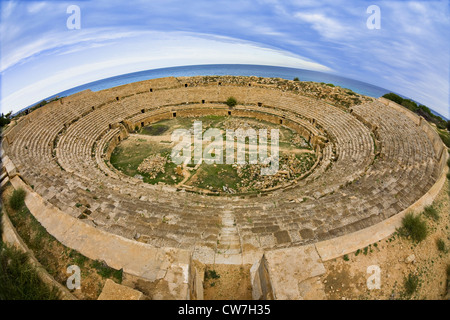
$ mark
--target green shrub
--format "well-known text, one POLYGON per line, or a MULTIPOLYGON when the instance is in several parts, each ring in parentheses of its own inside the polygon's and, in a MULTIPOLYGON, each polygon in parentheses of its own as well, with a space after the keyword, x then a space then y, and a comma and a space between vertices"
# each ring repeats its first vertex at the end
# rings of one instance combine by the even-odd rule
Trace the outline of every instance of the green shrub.
POLYGON ((220 277, 220 275, 214 270, 206 270, 205 273, 205 280, 208 279, 219 279, 220 277))
POLYGON ((432 206, 428 206, 424 208, 424 214, 426 217, 434 219, 435 221, 439 220, 440 217, 439 214, 436 209, 432 206))
POLYGON ((233 107, 237 104, 237 100, 233 97, 229 97, 226 102, 226 103, 229 107, 233 107))
POLYGON ((405 215, 402 221, 402 228, 398 231, 404 236, 410 236, 414 241, 419 242, 425 239, 428 233, 427 227, 425 222, 418 215, 416 216, 411 213, 405 215))
POLYGON ((410 273, 405 279, 404 281, 404 285, 406 294, 410 296, 411 295, 417 290, 419 283, 419 277, 410 273))
POLYGON ((0 117, 0 127, 3 127, 9 124, 12 121, 9 118, 9 117, 11 113, 10 113, 7 115, 6 116, 2 113, 0 117))
POLYGON ((446 252, 447 252, 446 244, 445 243, 442 239, 438 239, 436 242, 438 250, 445 253, 446 252))
POLYGON ((347 254, 343 256, 343 260, 345 261, 349 261, 349 258, 347 254))
POLYGON ((39 277, 34 266, 28 262, 28 256, 24 253, 12 247, 5 246, 4 244, 0 244, 0 300, 55 300, 60 299, 59 293, 55 287, 52 288, 46 285, 39 277))
POLYGON ((298 77, 296 77, 295 76, 294 81, 300 81, 298 77))
POLYGON ((97 260, 96 260, 91 263, 91 266, 96 269, 97 269, 97 273, 104 278, 110 278, 114 277, 120 284, 122 282, 123 274, 123 269, 117 270, 110 267, 104 262, 97 260))
POLYGON ((388 93, 382 96, 387 99, 388 99, 397 103, 398 104, 402 104, 403 100, 404 99, 396 94, 392 93, 388 93))
POLYGON ((25 197, 26 195, 26 191, 22 188, 17 188, 19 189, 14 190, 9 200, 9 204, 12 209, 16 211, 20 209, 21 209, 24 204, 25 197))
MULTIPOLYGON (((439 132, 438 133, 439 135, 444 144, 449 148, 450 148, 450 134, 446 134, 439 132)), ((448 162, 447 163, 448 165, 448 162)))
MULTIPOLYGON (((428 121, 436 124, 437 128, 444 129, 448 126, 448 121, 447 121, 436 115, 432 113, 430 109, 423 105, 419 105, 415 102, 409 99, 405 99, 398 95, 393 93, 389 93, 382 96, 387 99, 388 99, 397 103, 417 114, 423 117, 428 121)), ((448 137, 447 135, 447 139, 450 140, 448 137)), ((450 141, 446 141, 449 142, 450 144, 450 141)))

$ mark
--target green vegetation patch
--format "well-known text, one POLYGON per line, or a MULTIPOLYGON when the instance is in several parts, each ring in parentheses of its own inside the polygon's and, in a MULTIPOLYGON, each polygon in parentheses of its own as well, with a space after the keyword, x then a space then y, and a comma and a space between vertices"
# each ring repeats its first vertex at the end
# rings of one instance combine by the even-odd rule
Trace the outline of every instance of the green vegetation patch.
POLYGON ((56 287, 50 287, 40 279, 34 266, 29 261, 28 255, 15 248, 7 246, 0 242, 0 300, 57 300, 61 298, 56 287))
POLYGON ((447 248, 445 243, 443 239, 437 239, 436 244, 439 251, 445 253, 447 252, 447 248))
POLYGON ((2 113, 0 117, 0 128, 2 128, 7 125, 11 122, 11 112, 10 112, 6 115, 5 115, 2 113))
POLYGON ((205 280, 212 279, 219 279, 220 277, 220 275, 214 270, 205 270, 205 274, 204 276, 205 280))
POLYGON ((420 280, 418 276, 410 273, 407 278, 406 276, 404 280, 405 293, 409 296, 411 296, 417 289, 419 285, 420 280))
MULTIPOLYGON (((415 102, 409 99, 405 99, 398 95, 394 93, 388 93, 382 96, 403 106, 413 112, 423 117, 428 121, 434 123, 440 129, 445 129, 450 130, 449 125, 450 127, 450 121, 447 121, 436 115, 432 113, 430 109, 423 105, 419 105, 415 102)), ((443 138, 444 143, 446 143, 447 147, 450 147, 450 142, 450 138, 447 131, 447 139, 445 142, 443 138)), ((442 139, 441 132, 440 134, 442 139)))
POLYGON ((24 204, 25 196, 26 196, 26 192, 23 188, 19 188, 15 190, 14 190, 9 200, 9 204, 12 209, 16 211, 20 209, 24 204))
MULTIPOLYGON (((259 167, 245 166, 243 169, 229 164, 215 164, 209 165, 204 163, 194 170, 196 163, 187 164, 187 169, 183 169, 172 162, 170 154, 173 146, 172 141, 162 141, 163 137, 159 138, 152 138, 132 135, 117 146, 112 153, 110 159, 111 165, 128 176, 139 178, 144 182, 152 184, 163 183, 170 185, 175 185, 187 178, 184 184, 216 192, 236 193, 259 191, 261 187, 253 188, 256 179, 261 180, 259 167), (167 158, 165 162, 153 156, 158 156, 167 158)), ((185 129, 192 130, 194 121, 201 121, 203 131, 212 128, 217 128, 223 132, 227 129, 235 130, 239 128, 258 130, 262 128, 267 129, 280 129, 280 170, 290 170, 289 174, 282 176, 283 180, 293 180, 309 170, 314 164, 316 160, 315 154, 302 151, 312 149, 311 145, 300 135, 291 129, 270 122, 250 118, 232 117, 221 115, 207 115, 198 117, 181 117, 160 121, 144 128, 140 131, 148 130, 149 135, 169 134, 176 129, 185 129)), ((250 160, 248 149, 245 153, 246 161, 250 160)), ((271 140, 269 135, 268 144, 270 146, 271 140)), ((248 147, 249 142, 247 138, 245 143, 248 147)), ((269 185, 264 187, 273 187, 274 185, 269 185)), ((276 178, 274 184, 278 183, 276 178)))
POLYGON ((104 278, 115 278, 120 284, 122 281, 123 273, 123 269, 117 270, 110 267, 104 262, 97 260, 96 260, 91 263, 92 267, 96 269, 98 274, 104 278))
MULTIPOLYGON (((437 130, 440 137, 444 144, 449 148, 450 148, 450 132, 445 130, 439 129, 437 130)), ((450 121, 449 122, 450 124, 450 121)))
POLYGON ((237 104, 237 100, 233 97, 229 97, 226 102, 226 103, 229 107, 233 107, 237 104))
MULTIPOLYGON (((46 230, 35 218, 24 204, 16 211, 10 210, 9 200, 4 207, 8 210, 9 217, 13 225, 21 238, 47 272, 55 278, 55 280, 64 285, 68 276, 64 269, 70 265, 76 265, 80 267, 84 281, 94 281, 100 291, 103 285, 90 275, 96 264, 90 259, 78 252, 62 245, 51 235, 46 230)), ((27 292, 28 288, 26 283, 21 279, 17 279, 17 283, 18 290, 22 291, 23 297, 17 299, 32 299, 33 291, 27 292)), ((121 280, 121 270, 109 270, 105 268, 105 270, 101 269, 98 273, 102 272, 104 276, 121 280)), ((28 273, 22 276, 24 280, 33 271, 28 271, 28 267, 24 265, 24 269, 28 273)), ((14 292, 8 291, 8 299, 12 299, 16 296, 14 292)), ((98 298, 87 292, 85 298, 92 299, 98 298)), ((45 298, 54 299, 53 295, 44 295, 43 298, 39 296, 37 299, 45 298)), ((3 282, 2 276, 4 271, 0 269, 0 281, 3 282)), ((2 196, 3 201, 7 198, 6 191, 2 196)), ((0 301, 3 288, 0 284, 0 301)), ((32 282, 36 284, 35 280, 33 275, 32 282)), ((16 276, 20 274, 18 269, 16 276)), ((0 261, 4 261, 2 256, 0 261)), ((0 247, 0 254, 2 252, 0 247)))
POLYGON ((169 126, 162 124, 155 124, 151 125, 142 127, 139 133, 152 136, 157 136, 161 135, 166 132, 169 128, 169 126))
POLYGON ((402 221, 402 226, 399 230, 399 234, 403 236, 409 236, 413 240, 417 242, 423 241, 427 236, 428 232, 426 222, 422 220, 419 215, 415 215, 411 213, 407 213, 402 221))
POLYGON ((204 189, 208 189, 214 191, 222 191, 224 186, 232 188, 237 190, 237 185, 241 179, 239 177, 237 171, 233 166, 229 164, 217 165, 211 164, 211 165, 203 163, 199 168, 197 172, 197 180, 193 184, 197 187, 204 189))
POLYGON ((426 217, 431 218, 436 221, 438 221, 440 217, 438 212, 436 208, 432 206, 427 206, 426 208, 425 206, 424 212, 423 212, 426 217))

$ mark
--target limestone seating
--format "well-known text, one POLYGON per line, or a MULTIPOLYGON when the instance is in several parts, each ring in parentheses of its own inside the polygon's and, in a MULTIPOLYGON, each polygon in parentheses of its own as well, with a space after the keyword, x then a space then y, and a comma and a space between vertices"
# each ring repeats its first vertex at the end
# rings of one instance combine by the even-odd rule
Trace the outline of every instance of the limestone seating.
POLYGON ((13 144, 6 151, 17 166, 22 177, 47 200, 74 217, 79 217, 86 208, 74 206, 82 199, 89 205, 90 215, 82 221, 98 228, 159 247, 167 246, 189 248, 204 245, 216 250, 220 232, 221 217, 226 208, 232 210, 242 246, 272 248, 310 243, 337 236, 366 227, 393 215, 410 205, 432 186, 438 175, 434 150, 426 134, 404 115, 376 101, 353 107, 353 112, 377 127, 381 148, 381 156, 374 160, 374 143, 371 130, 350 113, 318 100, 257 83, 235 83, 222 80, 220 87, 217 83, 197 82, 195 78, 166 78, 168 85, 158 87, 151 80, 135 85, 127 85, 94 93, 86 92, 78 96, 63 98, 62 103, 48 109, 15 133, 13 144), (322 164, 295 187, 256 198, 243 198, 211 197, 177 192, 175 197, 170 188, 140 184, 113 171, 105 164, 101 153, 110 140, 117 136, 119 129, 109 129, 109 125, 126 120, 137 123, 165 109, 184 110, 194 107, 220 106, 229 96, 235 96, 241 104, 235 110, 271 111, 274 115, 290 120, 300 119, 308 130, 316 133, 325 130, 329 140, 322 150, 322 164), (218 208, 218 201, 223 204, 218 208))

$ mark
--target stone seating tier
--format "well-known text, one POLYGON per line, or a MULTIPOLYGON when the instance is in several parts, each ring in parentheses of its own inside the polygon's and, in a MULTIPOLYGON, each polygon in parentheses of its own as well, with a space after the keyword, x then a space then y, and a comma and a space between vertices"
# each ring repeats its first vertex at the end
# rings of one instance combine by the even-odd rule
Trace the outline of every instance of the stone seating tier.
POLYGON ((282 91, 275 80, 265 80, 261 83, 255 78, 211 77, 185 77, 150 80, 97 92, 85 91, 49 104, 40 111, 29 114, 20 128, 7 131, 10 144, 5 147, 5 151, 16 166, 23 180, 45 199, 66 213, 97 228, 158 247, 176 247, 190 249, 200 246, 217 250, 222 249, 221 235, 224 231, 223 219, 233 217, 241 248, 272 248, 306 244, 328 239, 364 228, 386 219, 409 207, 431 188, 439 174, 438 160, 432 143, 425 132, 404 114, 376 100, 351 107, 351 112, 305 95, 300 91, 282 91), (312 173, 292 187, 256 197, 215 197, 176 191, 170 187, 142 184, 113 170, 104 162, 109 158, 104 149, 117 142, 118 136, 126 137, 127 123, 131 125, 153 120, 156 115, 178 111, 177 115, 190 110, 203 110, 207 107, 235 112, 260 112, 298 123, 314 136, 323 135, 327 140, 320 149, 321 161, 312 173), (239 104, 230 110, 223 102, 230 96, 234 96, 239 104))

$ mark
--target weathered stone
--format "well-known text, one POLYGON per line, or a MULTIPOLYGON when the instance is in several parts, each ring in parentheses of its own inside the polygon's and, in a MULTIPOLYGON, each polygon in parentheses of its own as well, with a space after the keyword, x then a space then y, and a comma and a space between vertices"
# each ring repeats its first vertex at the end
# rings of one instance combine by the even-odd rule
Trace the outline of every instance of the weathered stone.
POLYGON ((142 300, 144 297, 143 293, 128 287, 118 284, 111 280, 107 279, 104 286, 102 291, 97 300, 142 300))
POLYGON ((410 263, 414 263, 416 258, 414 254, 412 254, 408 256, 405 260, 405 262, 409 264, 410 263))

